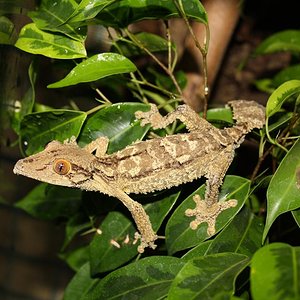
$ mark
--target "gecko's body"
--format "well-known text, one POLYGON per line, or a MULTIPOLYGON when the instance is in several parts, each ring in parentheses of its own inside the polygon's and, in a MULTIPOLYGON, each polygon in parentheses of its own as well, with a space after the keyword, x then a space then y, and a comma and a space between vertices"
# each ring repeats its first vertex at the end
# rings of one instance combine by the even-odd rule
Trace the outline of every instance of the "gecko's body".
POLYGON ((216 218, 221 211, 236 205, 236 200, 230 200, 223 202, 218 202, 219 187, 234 155, 234 151, 242 142, 246 133, 255 128, 261 128, 264 123, 264 108, 253 101, 230 101, 237 124, 233 127, 219 130, 200 117, 186 105, 179 106, 177 110, 164 117, 159 114, 156 107, 152 105, 150 112, 136 112, 137 118, 142 119, 142 125, 149 123, 155 128, 163 128, 178 118, 185 123, 190 132, 163 137, 135 143, 113 154, 106 154, 108 139, 103 137, 82 148, 77 145, 74 139, 63 144, 56 141, 49 143, 45 150, 39 153, 18 161, 14 169, 15 173, 27 176, 42 181, 54 184, 101 192, 116 197, 124 203, 130 211, 140 232, 142 242, 138 249, 141 253, 146 245, 155 248, 154 242, 157 238, 156 234, 153 232, 149 218, 140 204, 129 197, 129 193, 147 193, 176 186, 203 176, 207 177, 207 187, 204 202, 199 196, 195 196, 196 208, 187 210, 185 215, 197 217, 190 225, 194 230, 202 222, 208 222, 208 234, 214 234, 214 227, 216 218), (92 154, 97 149, 96 155, 92 154))

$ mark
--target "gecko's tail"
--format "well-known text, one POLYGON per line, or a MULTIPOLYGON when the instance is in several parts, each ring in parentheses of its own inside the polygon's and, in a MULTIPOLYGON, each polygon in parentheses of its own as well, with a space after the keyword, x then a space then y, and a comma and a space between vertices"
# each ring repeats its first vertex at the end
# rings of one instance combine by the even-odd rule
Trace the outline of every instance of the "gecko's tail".
POLYGON ((229 102, 228 103, 231 107, 233 111, 233 119, 236 120, 236 125, 240 125, 244 124, 247 128, 248 132, 255 128, 261 128, 264 126, 265 122, 265 109, 266 108, 254 101, 238 100, 234 100, 229 102))

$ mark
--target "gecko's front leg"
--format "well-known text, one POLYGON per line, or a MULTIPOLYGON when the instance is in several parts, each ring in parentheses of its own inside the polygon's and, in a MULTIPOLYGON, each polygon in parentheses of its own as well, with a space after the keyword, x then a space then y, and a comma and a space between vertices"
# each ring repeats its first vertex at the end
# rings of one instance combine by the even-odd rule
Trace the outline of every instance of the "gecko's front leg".
POLYGON ((163 116, 160 114, 156 105, 150 103, 150 110, 145 112, 139 111, 135 113, 136 118, 141 120, 141 125, 143 126, 149 124, 155 129, 160 129, 165 128, 172 123, 177 119, 184 123, 189 131, 199 130, 203 130, 203 131, 207 129, 212 130, 213 126, 207 121, 199 116, 192 108, 187 105, 179 105, 176 110, 173 111, 168 114, 169 115, 163 116))
POLYGON ((85 146, 83 149, 90 153, 96 151, 95 156, 100 157, 105 155, 107 151, 109 141, 108 137, 104 136, 102 136, 93 141, 85 146))
POLYGON ((136 237, 142 241, 138 247, 138 253, 143 253, 145 248, 148 247, 154 249, 156 248, 155 241, 158 237, 153 230, 149 217, 141 204, 137 202, 132 199, 124 192, 120 190, 115 189, 113 193, 115 197, 116 197, 127 207, 131 214, 136 224, 140 234, 136 234, 136 237))
POLYGON ((202 223, 208 223, 207 234, 210 236, 214 235, 216 231, 215 226, 217 218, 221 212, 229 208, 237 206, 237 200, 232 199, 225 201, 218 201, 219 193, 219 189, 222 183, 225 174, 233 158, 233 148, 232 146, 225 149, 215 161, 208 167, 206 175, 207 179, 205 197, 204 201, 199 195, 194 195, 193 199, 197 206, 193 209, 187 209, 185 212, 186 216, 193 217, 194 215, 195 219, 190 223, 190 229, 196 230, 198 226, 202 223))

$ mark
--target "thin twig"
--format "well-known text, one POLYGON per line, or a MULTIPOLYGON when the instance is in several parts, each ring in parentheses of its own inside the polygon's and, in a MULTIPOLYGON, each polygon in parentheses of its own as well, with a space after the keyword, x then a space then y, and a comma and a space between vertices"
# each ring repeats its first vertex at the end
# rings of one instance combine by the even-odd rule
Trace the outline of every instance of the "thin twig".
POLYGON ((183 93, 174 75, 158 58, 141 43, 128 29, 125 29, 125 31, 129 38, 144 51, 162 68, 171 79, 176 89, 181 97, 183 97, 183 93))
POLYGON ((184 8, 182 2, 182 0, 175 0, 175 2, 180 13, 185 22, 188 29, 194 41, 196 47, 200 52, 202 56, 203 66, 204 89, 204 94, 203 92, 204 97, 203 114, 203 118, 207 119, 206 118, 207 114, 208 102, 209 87, 208 86, 208 75, 207 60, 208 46, 209 48, 210 33, 208 24, 204 24, 205 28, 205 37, 203 43, 203 48, 200 44, 193 30, 185 13, 184 8))

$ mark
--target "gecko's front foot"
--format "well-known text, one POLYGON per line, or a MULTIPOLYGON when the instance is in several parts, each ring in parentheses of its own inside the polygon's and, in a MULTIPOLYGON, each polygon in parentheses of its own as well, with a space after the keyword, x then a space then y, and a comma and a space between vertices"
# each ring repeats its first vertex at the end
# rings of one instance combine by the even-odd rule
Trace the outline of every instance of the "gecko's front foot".
POLYGON ((237 204, 237 200, 233 199, 227 201, 223 201, 217 202, 208 207, 206 201, 202 200, 199 195, 194 195, 193 199, 197 206, 193 209, 187 209, 184 214, 189 217, 193 216, 197 217, 190 224, 190 229, 196 230, 198 226, 202 223, 208 223, 207 234, 210 236, 214 235, 216 231, 215 228, 216 220, 219 214, 223 211, 231 207, 235 207, 237 204))
POLYGON ((155 240, 158 239, 158 236, 156 235, 153 236, 151 240, 147 239, 146 239, 138 232, 136 232, 134 236, 135 240, 134 239, 134 244, 138 241, 140 240, 141 242, 137 249, 139 253, 144 253, 144 249, 147 247, 149 247, 154 250, 157 246, 155 243, 155 240))

